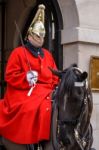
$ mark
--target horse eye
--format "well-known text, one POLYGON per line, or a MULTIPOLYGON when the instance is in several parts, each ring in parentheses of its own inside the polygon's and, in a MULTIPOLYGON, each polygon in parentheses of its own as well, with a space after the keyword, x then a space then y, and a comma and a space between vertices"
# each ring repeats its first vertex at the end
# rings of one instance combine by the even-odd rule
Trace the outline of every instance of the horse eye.
POLYGON ((84 93, 83 92, 82 88, 79 88, 75 90, 75 95, 78 96, 76 95, 80 96, 84 93))

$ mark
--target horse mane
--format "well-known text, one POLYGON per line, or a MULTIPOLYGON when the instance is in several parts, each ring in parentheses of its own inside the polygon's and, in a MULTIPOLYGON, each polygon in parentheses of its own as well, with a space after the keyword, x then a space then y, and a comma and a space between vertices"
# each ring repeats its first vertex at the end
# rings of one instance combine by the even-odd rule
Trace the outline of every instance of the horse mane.
POLYGON ((71 93, 74 85, 74 82, 77 81, 77 78, 74 73, 72 69, 70 68, 72 67, 68 68, 65 72, 63 71, 61 80, 59 84, 57 93, 56 98, 57 96, 59 100, 61 98, 62 99, 66 93, 71 93))

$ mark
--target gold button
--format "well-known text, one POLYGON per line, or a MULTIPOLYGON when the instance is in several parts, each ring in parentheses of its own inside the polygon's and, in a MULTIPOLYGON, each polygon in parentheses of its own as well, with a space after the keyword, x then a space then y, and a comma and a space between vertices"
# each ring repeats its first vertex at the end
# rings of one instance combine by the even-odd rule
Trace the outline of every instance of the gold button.
POLYGON ((46 108, 46 111, 49 111, 49 108, 46 108))
POLYGON ((51 97, 47 96, 47 100, 48 99, 51 97))

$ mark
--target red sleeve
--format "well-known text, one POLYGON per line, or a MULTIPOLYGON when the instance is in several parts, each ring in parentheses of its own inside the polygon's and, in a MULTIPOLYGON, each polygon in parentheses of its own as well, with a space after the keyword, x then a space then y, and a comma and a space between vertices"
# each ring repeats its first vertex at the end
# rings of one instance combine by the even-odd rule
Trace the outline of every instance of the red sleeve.
POLYGON ((5 76, 5 81, 12 86, 18 89, 28 89, 29 87, 28 82, 26 80, 26 73, 22 67, 19 57, 16 50, 14 51, 13 49, 13 51, 9 58, 6 69, 5 76))

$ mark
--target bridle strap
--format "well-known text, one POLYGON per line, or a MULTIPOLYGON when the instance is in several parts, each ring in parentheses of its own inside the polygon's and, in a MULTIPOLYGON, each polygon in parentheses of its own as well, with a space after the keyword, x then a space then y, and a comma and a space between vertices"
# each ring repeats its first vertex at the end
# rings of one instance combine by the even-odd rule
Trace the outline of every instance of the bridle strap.
POLYGON ((81 150, 85 150, 84 149, 86 145, 86 134, 87 136, 88 128, 86 131, 83 137, 81 139, 80 135, 79 130, 80 132, 81 122, 86 109, 85 110, 86 106, 87 102, 88 104, 87 100, 88 96, 87 92, 89 91, 87 91, 84 99, 84 103, 82 109, 79 119, 79 120, 76 127, 74 129, 74 135, 77 142, 81 149, 81 150))
POLYGON ((78 121, 78 119, 70 119, 72 120, 68 119, 64 119, 66 120, 58 120, 58 124, 61 125, 67 124, 70 125, 76 125, 78 121))

